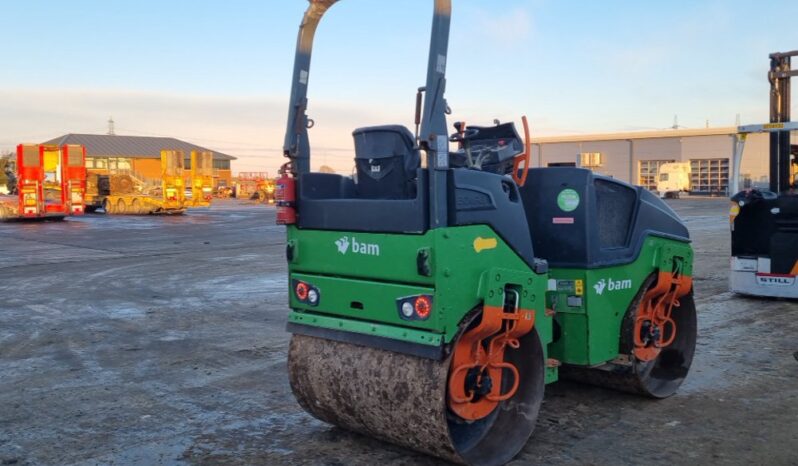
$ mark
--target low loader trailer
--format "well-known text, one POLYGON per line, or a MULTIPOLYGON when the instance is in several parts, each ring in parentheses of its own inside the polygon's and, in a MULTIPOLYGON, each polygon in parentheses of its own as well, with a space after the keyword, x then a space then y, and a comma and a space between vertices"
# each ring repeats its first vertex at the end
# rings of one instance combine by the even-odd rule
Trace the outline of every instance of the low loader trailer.
POLYGON ((72 215, 81 215, 86 211, 84 202, 86 185, 85 147, 77 145, 65 145, 60 147, 53 145, 20 144, 17 148, 15 170, 7 170, 14 181, 13 188, 7 195, 0 195, 0 220, 22 219, 60 219, 72 215))
POLYGON ((213 162, 212 153, 208 151, 191 151, 191 159, 190 176, 191 190, 190 207, 206 207, 210 206, 213 198, 213 162))
POLYGON ((523 139, 512 122, 473 127, 457 121, 450 135, 446 117, 452 112, 445 97, 451 0, 435 0, 426 84, 416 94, 415 133, 401 125, 370 126, 353 130, 357 178, 311 171, 307 89, 313 40, 319 22, 336 0, 310 0, 298 37, 284 148, 288 161, 282 168, 276 191, 278 223, 286 225, 288 276, 288 331, 292 333, 287 362, 290 386, 301 407, 322 421, 453 462, 494 466, 510 461, 530 439, 547 385, 562 377, 656 398, 672 396, 688 374, 694 354, 697 329, 692 281, 693 255, 687 227, 661 199, 645 190, 580 168, 530 168, 531 146, 526 118, 523 139))
POLYGON ((107 214, 114 215, 183 214, 189 206, 185 196, 184 175, 184 152, 179 150, 161 150, 161 180, 147 180, 135 174, 126 173, 100 174, 95 173, 90 176, 90 188, 87 193, 87 201, 92 211, 101 209, 107 214))

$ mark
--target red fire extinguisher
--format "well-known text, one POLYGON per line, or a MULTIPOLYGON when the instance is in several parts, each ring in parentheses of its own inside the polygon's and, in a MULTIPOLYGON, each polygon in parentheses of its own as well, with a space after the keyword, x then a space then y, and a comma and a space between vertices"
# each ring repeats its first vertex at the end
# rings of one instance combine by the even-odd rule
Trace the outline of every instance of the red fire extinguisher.
POLYGON ((280 225, 296 224, 296 179, 291 175, 290 162, 282 166, 279 171, 280 175, 276 183, 275 192, 275 202, 277 206, 277 214, 276 223, 280 225))

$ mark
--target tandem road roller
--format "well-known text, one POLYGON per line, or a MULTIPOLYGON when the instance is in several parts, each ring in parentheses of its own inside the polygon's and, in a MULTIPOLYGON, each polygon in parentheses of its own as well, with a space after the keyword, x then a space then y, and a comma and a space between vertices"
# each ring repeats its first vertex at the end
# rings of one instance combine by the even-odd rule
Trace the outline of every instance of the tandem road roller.
POLYGON ((525 118, 523 140, 512 122, 481 127, 455 123, 451 136, 447 129, 448 106, 444 97, 451 0, 435 0, 426 82, 416 95, 415 134, 401 125, 364 127, 354 130, 356 177, 311 172, 307 91, 312 44, 320 19, 337 0, 311 0, 299 31, 284 151, 288 158, 277 184, 278 222, 286 225, 291 339, 288 357, 289 382, 302 408, 323 421, 454 462, 481 465, 502 464, 512 459, 530 438, 547 385, 563 376, 661 399, 674 393, 687 375, 695 348, 696 320, 691 276, 693 256, 687 229, 672 210, 652 193, 585 170, 574 168, 529 169, 530 144, 525 118))

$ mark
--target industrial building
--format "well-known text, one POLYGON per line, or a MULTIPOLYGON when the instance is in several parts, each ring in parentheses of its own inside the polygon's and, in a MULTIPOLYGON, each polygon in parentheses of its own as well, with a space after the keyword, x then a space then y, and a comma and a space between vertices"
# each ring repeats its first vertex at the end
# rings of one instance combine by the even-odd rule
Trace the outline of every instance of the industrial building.
MULTIPOLYGON (((718 128, 686 129, 544 137, 533 138, 532 165, 539 167, 562 166, 581 166, 615 178, 651 189, 655 189, 659 166, 671 162, 690 162, 691 169, 692 192, 700 194, 728 195, 737 127, 719 127, 718 128)), ((769 172, 769 136, 765 134, 752 134, 747 137, 742 159, 740 187, 744 188, 753 186, 767 188, 769 172)))
POLYGON ((190 151, 210 151, 213 156, 213 166, 214 188, 232 186, 231 161, 236 160, 235 157, 170 137, 156 137, 84 134, 67 134, 44 143, 57 145, 72 144, 86 146, 86 166, 88 170, 102 174, 115 171, 129 171, 143 178, 158 179, 161 175, 161 150, 182 150, 185 155, 185 168, 190 168, 190 151))

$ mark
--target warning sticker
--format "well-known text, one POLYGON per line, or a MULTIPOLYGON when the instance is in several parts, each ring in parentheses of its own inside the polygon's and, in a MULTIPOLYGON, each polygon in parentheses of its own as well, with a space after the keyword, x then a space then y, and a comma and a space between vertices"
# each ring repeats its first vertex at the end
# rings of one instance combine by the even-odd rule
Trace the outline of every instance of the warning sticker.
POLYGON ((575 282, 572 280, 556 280, 556 287, 557 291, 562 292, 573 293, 575 290, 575 282))
POLYGON ((574 224, 574 218, 572 217, 554 217, 552 220, 554 225, 555 224, 574 224))

